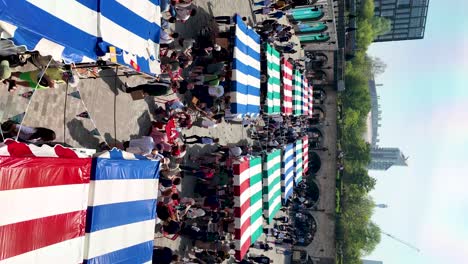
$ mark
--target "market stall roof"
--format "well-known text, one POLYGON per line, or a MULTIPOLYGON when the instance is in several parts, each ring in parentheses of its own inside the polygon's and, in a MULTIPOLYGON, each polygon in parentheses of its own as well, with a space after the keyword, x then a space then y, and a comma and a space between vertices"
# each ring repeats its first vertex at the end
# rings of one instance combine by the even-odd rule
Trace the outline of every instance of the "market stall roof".
POLYGON ((303 94, 302 92, 303 97, 302 102, 303 100, 303 115, 308 116, 312 114, 310 113, 309 112, 310 108, 309 110, 310 97, 312 96, 310 93, 310 91, 307 79, 304 76, 303 81, 303 94))
POLYGON ((262 161, 261 157, 242 157, 240 161, 236 161, 233 165, 234 181, 234 201, 235 233, 236 259, 242 260, 253 243, 260 237, 263 232, 262 201, 262 161))
POLYGON ((296 185, 302 181, 303 177, 303 155, 302 151, 303 151, 302 139, 298 139, 294 144, 294 150, 295 148, 294 157, 295 161, 294 162, 295 170, 294 177, 294 181, 296 185))
POLYGON ((267 69, 267 79, 268 77, 267 85, 267 91, 266 100, 264 108, 264 113, 271 115, 277 114, 281 114, 281 108, 280 73, 280 53, 274 49, 271 45, 267 44, 266 45, 267 69))
POLYGON ((309 145, 308 136, 304 136, 302 139, 303 151, 303 173, 305 176, 308 171, 309 167, 308 168, 309 158, 309 145))
POLYGON ((276 149, 271 152, 266 154, 264 158, 263 167, 263 194, 264 216, 268 223, 271 223, 276 214, 280 209, 282 204, 281 203, 281 149, 276 149))
POLYGON ((232 69, 232 89, 230 94, 231 98, 231 106, 230 113, 243 117, 247 115, 252 116, 258 116, 260 113, 260 69, 260 36, 252 29, 246 25, 245 25, 240 16, 236 15, 236 24, 234 45, 232 69))
POLYGON ((91 174, 90 193, 87 213, 85 251, 84 258, 86 263, 120 263, 124 261, 131 263, 150 263, 152 258, 156 212, 157 196, 159 173, 159 161, 151 160, 141 156, 115 149, 104 153, 95 158, 95 165, 91 174))
POLYGON ((0 263, 82 263, 85 237, 86 210, 91 168, 91 158, 80 158, 80 155, 72 150, 58 145, 53 148, 45 145, 41 147, 16 142, 8 139, 4 144, 0 144, 0 205, 2 212, 0 219, 0 263))
POLYGON ((294 162, 294 144, 287 144, 283 149, 283 153, 281 163, 281 186, 283 201, 284 202, 290 197, 291 197, 293 193, 294 179, 294 173, 295 169, 294 162))
POLYGON ((291 63, 285 58, 283 56, 282 61, 282 81, 283 85, 282 90, 282 100, 281 102, 282 112, 286 114, 287 115, 291 115, 293 111, 292 99, 293 81, 293 67, 291 63))
POLYGON ((0 1, 0 28, 3 32, 2 37, 12 38, 16 45, 25 45, 30 51, 37 50, 44 56, 50 55, 57 61, 63 60, 68 63, 92 62, 101 57, 149 74, 160 74, 159 53, 159 41, 161 17, 160 0, 140 1, 106 0, 16 0, 14 1, 0 1))
POLYGON ((302 81, 302 77, 301 73, 297 70, 294 71, 293 90, 293 115, 298 116, 303 114, 303 108, 302 81))

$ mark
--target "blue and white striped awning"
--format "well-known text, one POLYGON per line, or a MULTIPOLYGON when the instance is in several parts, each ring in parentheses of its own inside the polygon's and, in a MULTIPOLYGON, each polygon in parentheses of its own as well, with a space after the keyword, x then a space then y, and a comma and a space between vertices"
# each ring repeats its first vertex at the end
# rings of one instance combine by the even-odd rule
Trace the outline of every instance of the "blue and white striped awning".
POLYGON ((161 21, 160 0, 137 0, 133 1, 123 0, 16 0, 14 1, 0 1, 0 29, 3 37, 12 38, 16 45, 24 45, 30 50, 37 50, 43 55, 50 55, 56 60, 63 60, 68 63, 90 62, 95 61, 100 57, 110 59, 109 47, 114 46, 116 50, 116 61, 121 64, 129 66, 136 70, 149 74, 160 74, 159 49, 160 25, 161 21))
POLYGON ((282 161, 281 166, 281 187, 282 193, 283 203, 290 197, 292 196, 293 192, 294 183, 295 163, 295 150, 293 144, 287 144, 283 149, 282 161))
POLYGON ((236 16, 236 22, 235 39, 233 56, 232 75, 231 108, 231 113, 241 116, 258 116, 260 113, 260 36, 253 30, 246 25, 245 25, 240 16, 236 16))
POLYGON ((159 170, 159 161, 152 160, 115 149, 98 156, 93 160, 94 167, 91 173, 90 192, 87 212, 85 245, 84 252, 84 263, 150 263, 152 258, 154 235, 154 227, 156 223, 156 211, 159 170))

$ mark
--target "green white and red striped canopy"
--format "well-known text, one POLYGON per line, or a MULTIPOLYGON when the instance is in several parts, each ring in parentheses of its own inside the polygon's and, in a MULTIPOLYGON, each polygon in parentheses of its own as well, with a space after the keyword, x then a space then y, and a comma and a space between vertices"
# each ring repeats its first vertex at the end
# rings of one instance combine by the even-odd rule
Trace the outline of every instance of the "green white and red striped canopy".
POLYGON ((265 155, 263 165, 263 216, 267 219, 268 223, 271 223, 276 214, 280 209, 282 204, 281 203, 281 150, 277 149, 265 155))
POLYGON ((263 231, 262 202, 262 157, 244 157, 241 161, 237 161, 233 164, 234 184, 234 198, 235 234, 236 256, 237 260, 242 260, 250 247, 261 235, 263 231))
POLYGON ((269 115, 280 114, 281 112, 281 107, 280 72, 280 53, 268 44, 266 44, 267 68, 267 75, 268 79, 267 86, 267 92, 265 104, 264 109, 264 113, 269 115))

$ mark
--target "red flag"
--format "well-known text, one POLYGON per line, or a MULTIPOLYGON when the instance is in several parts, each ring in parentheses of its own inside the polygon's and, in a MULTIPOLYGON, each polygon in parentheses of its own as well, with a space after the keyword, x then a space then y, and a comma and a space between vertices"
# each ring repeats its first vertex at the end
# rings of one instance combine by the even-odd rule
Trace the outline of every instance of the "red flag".
POLYGON ((130 60, 130 64, 136 71, 140 71, 140 67, 137 63, 132 60, 130 60))

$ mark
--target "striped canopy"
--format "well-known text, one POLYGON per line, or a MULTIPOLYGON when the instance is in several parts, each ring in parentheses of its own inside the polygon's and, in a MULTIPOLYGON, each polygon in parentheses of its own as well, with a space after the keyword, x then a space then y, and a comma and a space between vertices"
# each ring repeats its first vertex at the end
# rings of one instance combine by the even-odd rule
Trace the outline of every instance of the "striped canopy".
POLYGON ((0 28, 5 32, 4 37, 11 37, 16 45, 24 45, 30 50, 37 50, 43 55, 50 55, 56 60, 63 60, 68 63, 90 62, 95 61, 100 57, 131 67, 136 70, 149 74, 160 74, 159 51, 159 45, 161 16, 159 0, 137 1, 111 0, 16 0, 14 1, 0 1, 0 28), (115 58, 111 58, 110 47, 115 47, 115 58))
POLYGON ((313 86, 310 84, 308 84, 309 88, 309 116, 312 116, 313 114, 313 86))
POLYGON ((309 147, 308 136, 304 136, 302 139, 303 151, 303 172, 305 176, 308 171, 309 167, 308 168, 309 158, 309 147))
POLYGON ((268 79, 267 88, 267 93, 266 100, 264 108, 264 112, 267 114, 281 114, 281 104, 280 100, 281 96, 280 85, 280 53, 268 44, 266 44, 267 66, 267 75, 268 79))
POLYGON ((294 71, 293 90, 293 115, 297 116, 303 114, 303 108, 302 81, 302 77, 301 73, 297 70, 294 71))
POLYGON ((261 157, 251 157, 250 160, 246 158, 233 164, 234 180, 234 198, 235 206, 234 210, 235 218, 235 234, 236 256, 237 260, 242 260, 249 248, 261 235, 263 231, 262 204, 262 161, 261 157))
POLYGON ((285 202, 288 198, 292 196, 293 192, 295 167, 294 162, 294 144, 289 144, 284 147, 281 162, 281 186, 283 202, 285 202))
POLYGON ((296 185, 302 181, 303 173, 303 149, 302 140, 300 139, 294 143, 294 164, 295 168, 294 177, 294 181, 296 185))
POLYGON ((99 156, 95 161, 96 165, 91 175, 90 192, 86 230, 86 241, 84 258, 86 263, 119 263, 123 262, 134 263, 150 263, 152 258, 156 212, 156 203, 158 184, 158 177, 159 162, 119 150, 114 149, 99 156))
POLYGON ((303 115, 309 116, 312 113, 309 113, 309 108, 310 92, 308 82, 306 78, 304 76, 303 81, 303 100, 302 98, 303 104, 303 115))
POLYGON ((263 165, 263 210, 264 208, 263 214, 266 219, 268 223, 271 223, 276 214, 281 208, 281 150, 277 149, 265 155, 263 165))
POLYGON ((0 146, 0 207, 2 211, 0 219, 0 263, 82 263, 85 238, 86 208, 88 201, 88 195, 91 167, 91 158, 80 158, 73 150, 57 146, 53 148, 47 146, 39 147, 32 145, 28 145, 8 140, 5 145, 0 146))
POLYGON ((236 25, 234 46, 232 70, 231 104, 230 111, 231 113, 241 117, 248 115, 253 116, 258 116, 260 112, 260 36, 253 30, 246 25, 245 25, 240 16, 236 16, 236 25))
POLYGON ((283 85, 282 92, 282 102, 281 100, 282 108, 282 112, 287 115, 291 115, 293 112, 293 106, 292 102, 293 90, 293 68, 290 62, 288 62, 283 56, 282 61, 282 81, 283 85))

